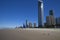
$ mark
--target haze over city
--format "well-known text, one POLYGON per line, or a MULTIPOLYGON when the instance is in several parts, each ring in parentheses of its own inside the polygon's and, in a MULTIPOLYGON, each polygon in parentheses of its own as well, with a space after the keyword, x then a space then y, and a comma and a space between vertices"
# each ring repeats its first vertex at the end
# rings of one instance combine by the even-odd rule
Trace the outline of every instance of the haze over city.
MULTIPOLYGON (((38 25, 38 5, 37 7, 38 3, 37 1, 39 0, 0 0, 0 28, 14 28, 14 27, 23 25, 23 22, 24 24, 27 18, 28 22, 32 22, 32 23, 36 22, 38 25)), ((43 9, 44 13, 44 23, 46 20, 46 16, 50 15, 49 14, 49 10, 52 9, 54 12, 55 17, 60 17, 60 0, 43 0, 44 10, 43 9)))

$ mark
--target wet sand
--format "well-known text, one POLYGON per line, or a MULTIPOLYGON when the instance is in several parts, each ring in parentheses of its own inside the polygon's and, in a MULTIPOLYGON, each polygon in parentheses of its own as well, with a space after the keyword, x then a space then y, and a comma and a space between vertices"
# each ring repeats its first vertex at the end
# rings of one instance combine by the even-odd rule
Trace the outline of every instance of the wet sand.
POLYGON ((55 29, 57 28, 53 29, 48 29, 42 28, 44 29, 40 28, 39 29, 37 28, 24 28, 26 29, 22 28, 24 29, 21 28, 19 29, 1 29, 0 32, 0 40, 60 40, 60 29, 55 29))

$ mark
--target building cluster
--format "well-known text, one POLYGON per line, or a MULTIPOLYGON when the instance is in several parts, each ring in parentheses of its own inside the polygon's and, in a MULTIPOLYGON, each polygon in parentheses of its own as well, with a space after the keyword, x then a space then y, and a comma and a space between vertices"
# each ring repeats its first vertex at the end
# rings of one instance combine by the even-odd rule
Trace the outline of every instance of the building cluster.
POLYGON ((49 12, 49 16, 46 16, 46 26, 49 27, 55 27, 56 21, 55 23, 55 18, 53 12, 53 10, 50 10, 49 12))
POLYGON ((44 26, 47 28, 59 28, 60 26, 60 17, 56 18, 55 18, 53 10, 49 10, 49 16, 46 16, 46 22, 44 26))
POLYGON ((60 17, 56 18, 55 18, 53 10, 49 10, 49 16, 46 16, 46 23, 44 23, 43 10, 43 1, 42 0, 38 0, 38 28, 59 28, 60 26, 60 17))
POLYGON ((35 22, 32 26, 32 23, 30 22, 28 23, 26 19, 26 24, 23 24, 23 28, 59 28, 60 26, 60 17, 56 18, 55 18, 53 10, 49 10, 49 16, 46 16, 46 23, 44 23, 43 10, 43 1, 42 0, 38 0, 38 25, 37 27, 35 22))
POLYGON ((33 24, 30 22, 28 23, 27 19, 25 24, 23 24, 23 28, 36 28, 37 27, 35 22, 34 24, 33 22, 33 24))

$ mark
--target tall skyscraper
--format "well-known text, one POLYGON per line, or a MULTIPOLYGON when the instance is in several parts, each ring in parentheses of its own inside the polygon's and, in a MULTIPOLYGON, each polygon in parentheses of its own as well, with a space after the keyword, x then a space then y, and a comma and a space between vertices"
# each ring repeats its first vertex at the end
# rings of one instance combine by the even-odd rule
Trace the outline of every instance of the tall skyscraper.
POLYGON ((38 0, 38 27, 41 27, 39 28, 43 27, 44 23, 43 25, 43 1, 42 0, 38 0))

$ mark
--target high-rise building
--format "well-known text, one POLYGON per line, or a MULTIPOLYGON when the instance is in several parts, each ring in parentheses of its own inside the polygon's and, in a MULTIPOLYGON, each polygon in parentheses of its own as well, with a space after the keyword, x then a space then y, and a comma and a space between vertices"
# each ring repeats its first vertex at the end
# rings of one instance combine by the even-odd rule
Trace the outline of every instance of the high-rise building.
POLYGON ((23 24, 23 28, 25 28, 25 24, 23 24))
POLYGON ((51 16, 47 16, 46 19, 47 25, 55 25, 55 20, 54 16, 50 15, 51 16))
POLYGON ((44 23, 43 25, 43 1, 42 0, 38 0, 38 27, 43 27, 44 23))
POLYGON ((57 18, 56 19, 56 24, 60 24, 60 17, 59 17, 57 18))
POLYGON ((49 15, 50 15, 54 16, 53 12, 54 14, 53 10, 51 10, 49 11, 49 15))
POLYGON ((32 28, 32 24, 33 23, 29 22, 29 28, 32 28))
POLYGON ((50 10, 49 12, 49 16, 46 17, 46 22, 48 26, 56 27, 55 26, 56 23, 55 18, 53 12, 53 10, 50 10))
POLYGON ((47 16, 46 19, 47 26, 54 27, 55 27, 55 23, 56 25, 54 16, 50 15, 51 16, 47 16))
POLYGON ((28 28, 28 23, 26 19, 26 28, 28 28))
POLYGON ((59 28, 60 28, 60 17, 56 18, 56 27, 59 28))
POLYGON ((36 23, 34 23, 34 28, 36 28, 36 23))

